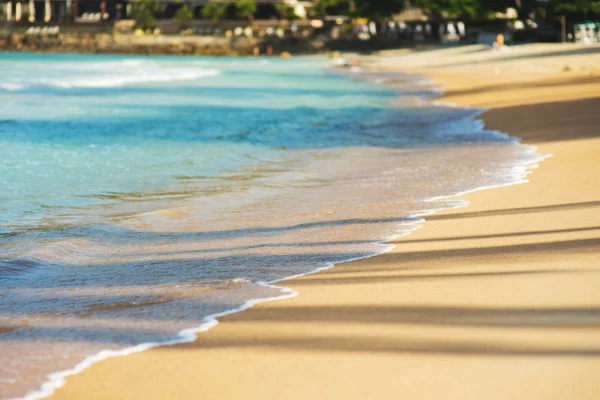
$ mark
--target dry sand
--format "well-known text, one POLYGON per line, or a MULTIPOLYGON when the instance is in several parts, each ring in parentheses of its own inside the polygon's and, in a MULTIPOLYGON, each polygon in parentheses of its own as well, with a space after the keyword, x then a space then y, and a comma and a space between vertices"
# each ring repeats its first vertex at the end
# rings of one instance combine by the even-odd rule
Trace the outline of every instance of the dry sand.
POLYGON ((290 300, 264 303, 244 313, 223 318, 221 324, 191 344, 166 347, 98 363, 81 374, 68 379, 66 386, 59 390, 53 399, 441 399, 599 399, 600 395, 600 75, 600 49, 569 46, 530 46, 496 54, 477 46, 416 53, 392 53, 372 60, 386 67, 407 68, 427 74, 448 85, 444 101, 495 108, 483 116, 488 127, 508 132, 538 146, 541 153, 552 154, 530 177, 530 183, 482 191, 464 196, 472 206, 442 212, 428 218, 422 229, 397 241, 395 251, 286 283, 302 294, 290 300))

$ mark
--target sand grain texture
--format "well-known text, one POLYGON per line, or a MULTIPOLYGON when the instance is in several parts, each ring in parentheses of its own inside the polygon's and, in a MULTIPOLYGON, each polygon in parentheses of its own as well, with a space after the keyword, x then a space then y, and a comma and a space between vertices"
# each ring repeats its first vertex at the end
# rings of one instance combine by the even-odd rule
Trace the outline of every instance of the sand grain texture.
POLYGON ((562 46, 531 46, 498 55, 477 47, 447 49, 417 54, 391 53, 370 61, 386 68, 407 68, 427 74, 448 85, 444 101, 495 108, 484 115, 487 126, 523 138, 526 143, 537 145, 541 153, 554 155, 534 170, 529 183, 473 193, 462 197, 472 203, 470 207, 445 211, 429 217, 421 230, 397 241, 395 251, 285 283, 301 293, 297 298, 262 304, 246 312, 223 318, 222 323, 193 342, 104 361, 69 379, 53 399, 397 399, 600 399, 600 144, 600 73, 593 68, 600 65, 600 49, 562 46))

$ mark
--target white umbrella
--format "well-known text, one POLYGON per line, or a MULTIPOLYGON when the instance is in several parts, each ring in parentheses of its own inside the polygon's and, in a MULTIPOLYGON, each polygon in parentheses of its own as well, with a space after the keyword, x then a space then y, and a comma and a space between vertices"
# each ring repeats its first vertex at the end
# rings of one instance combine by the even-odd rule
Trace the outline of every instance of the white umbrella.
POLYGON ((45 16, 44 18, 45 22, 49 22, 51 19, 51 5, 50 0, 45 0, 45 16))
POLYGON ((31 22, 35 22, 36 17, 35 14, 35 7, 34 2, 33 0, 29 0, 29 7, 28 5, 29 11, 29 21, 31 22))
POLYGON ((20 2, 16 2, 15 19, 16 21, 20 21, 22 16, 22 6, 20 2))

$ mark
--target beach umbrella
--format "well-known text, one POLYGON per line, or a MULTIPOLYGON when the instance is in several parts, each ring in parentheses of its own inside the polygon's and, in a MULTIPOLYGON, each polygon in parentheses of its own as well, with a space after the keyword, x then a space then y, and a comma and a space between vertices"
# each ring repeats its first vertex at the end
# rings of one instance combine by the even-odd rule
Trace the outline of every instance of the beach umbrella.
POLYGON ((44 18, 45 22, 49 22, 51 19, 51 5, 50 0, 45 0, 45 16, 44 18))
POLYGON ((33 0, 29 0, 28 6, 29 12, 29 21, 31 22, 35 22, 36 17, 35 14, 35 7, 34 2, 33 0))
POLYGON ((22 6, 20 2, 16 2, 15 16, 15 20, 18 21, 20 21, 22 16, 22 6))

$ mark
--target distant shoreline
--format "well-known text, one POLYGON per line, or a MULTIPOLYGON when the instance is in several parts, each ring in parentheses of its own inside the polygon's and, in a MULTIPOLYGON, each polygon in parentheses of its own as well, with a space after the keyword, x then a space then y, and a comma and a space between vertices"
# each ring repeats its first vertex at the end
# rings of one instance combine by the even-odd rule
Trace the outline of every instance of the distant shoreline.
POLYGON ((86 53, 123 54, 156 55, 211 55, 228 56, 249 55, 253 54, 254 48, 261 45, 255 40, 244 38, 232 38, 187 36, 155 36, 115 35, 104 33, 45 35, 31 35, 19 33, 11 33, 0 38, 0 51, 16 51, 62 53, 86 53))
MULTIPOLYGON (((386 49, 435 48, 441 46, 426 43, 391 42, 374 40, 367 41, 352 39, 325 40, 321 38, 302 38, 296 37, 278 38, 272 37, 266 38, 237 36, 233 37, 217 36, 148 34, 139 36, 133 33, 99 32, 62 32, 58 34, 49 34, 42 31, 34 34, 21 31, 0 31, 0 51, 54 53, 113 54, 152 55, 236 56, 246 56, 267 55, 278 56, 285 52, 295 55, 304 55, 325 54, 335 51, 368 54, 386 49)), ((442 46, 443 47, 455 47, 455 45, 442 46)))

